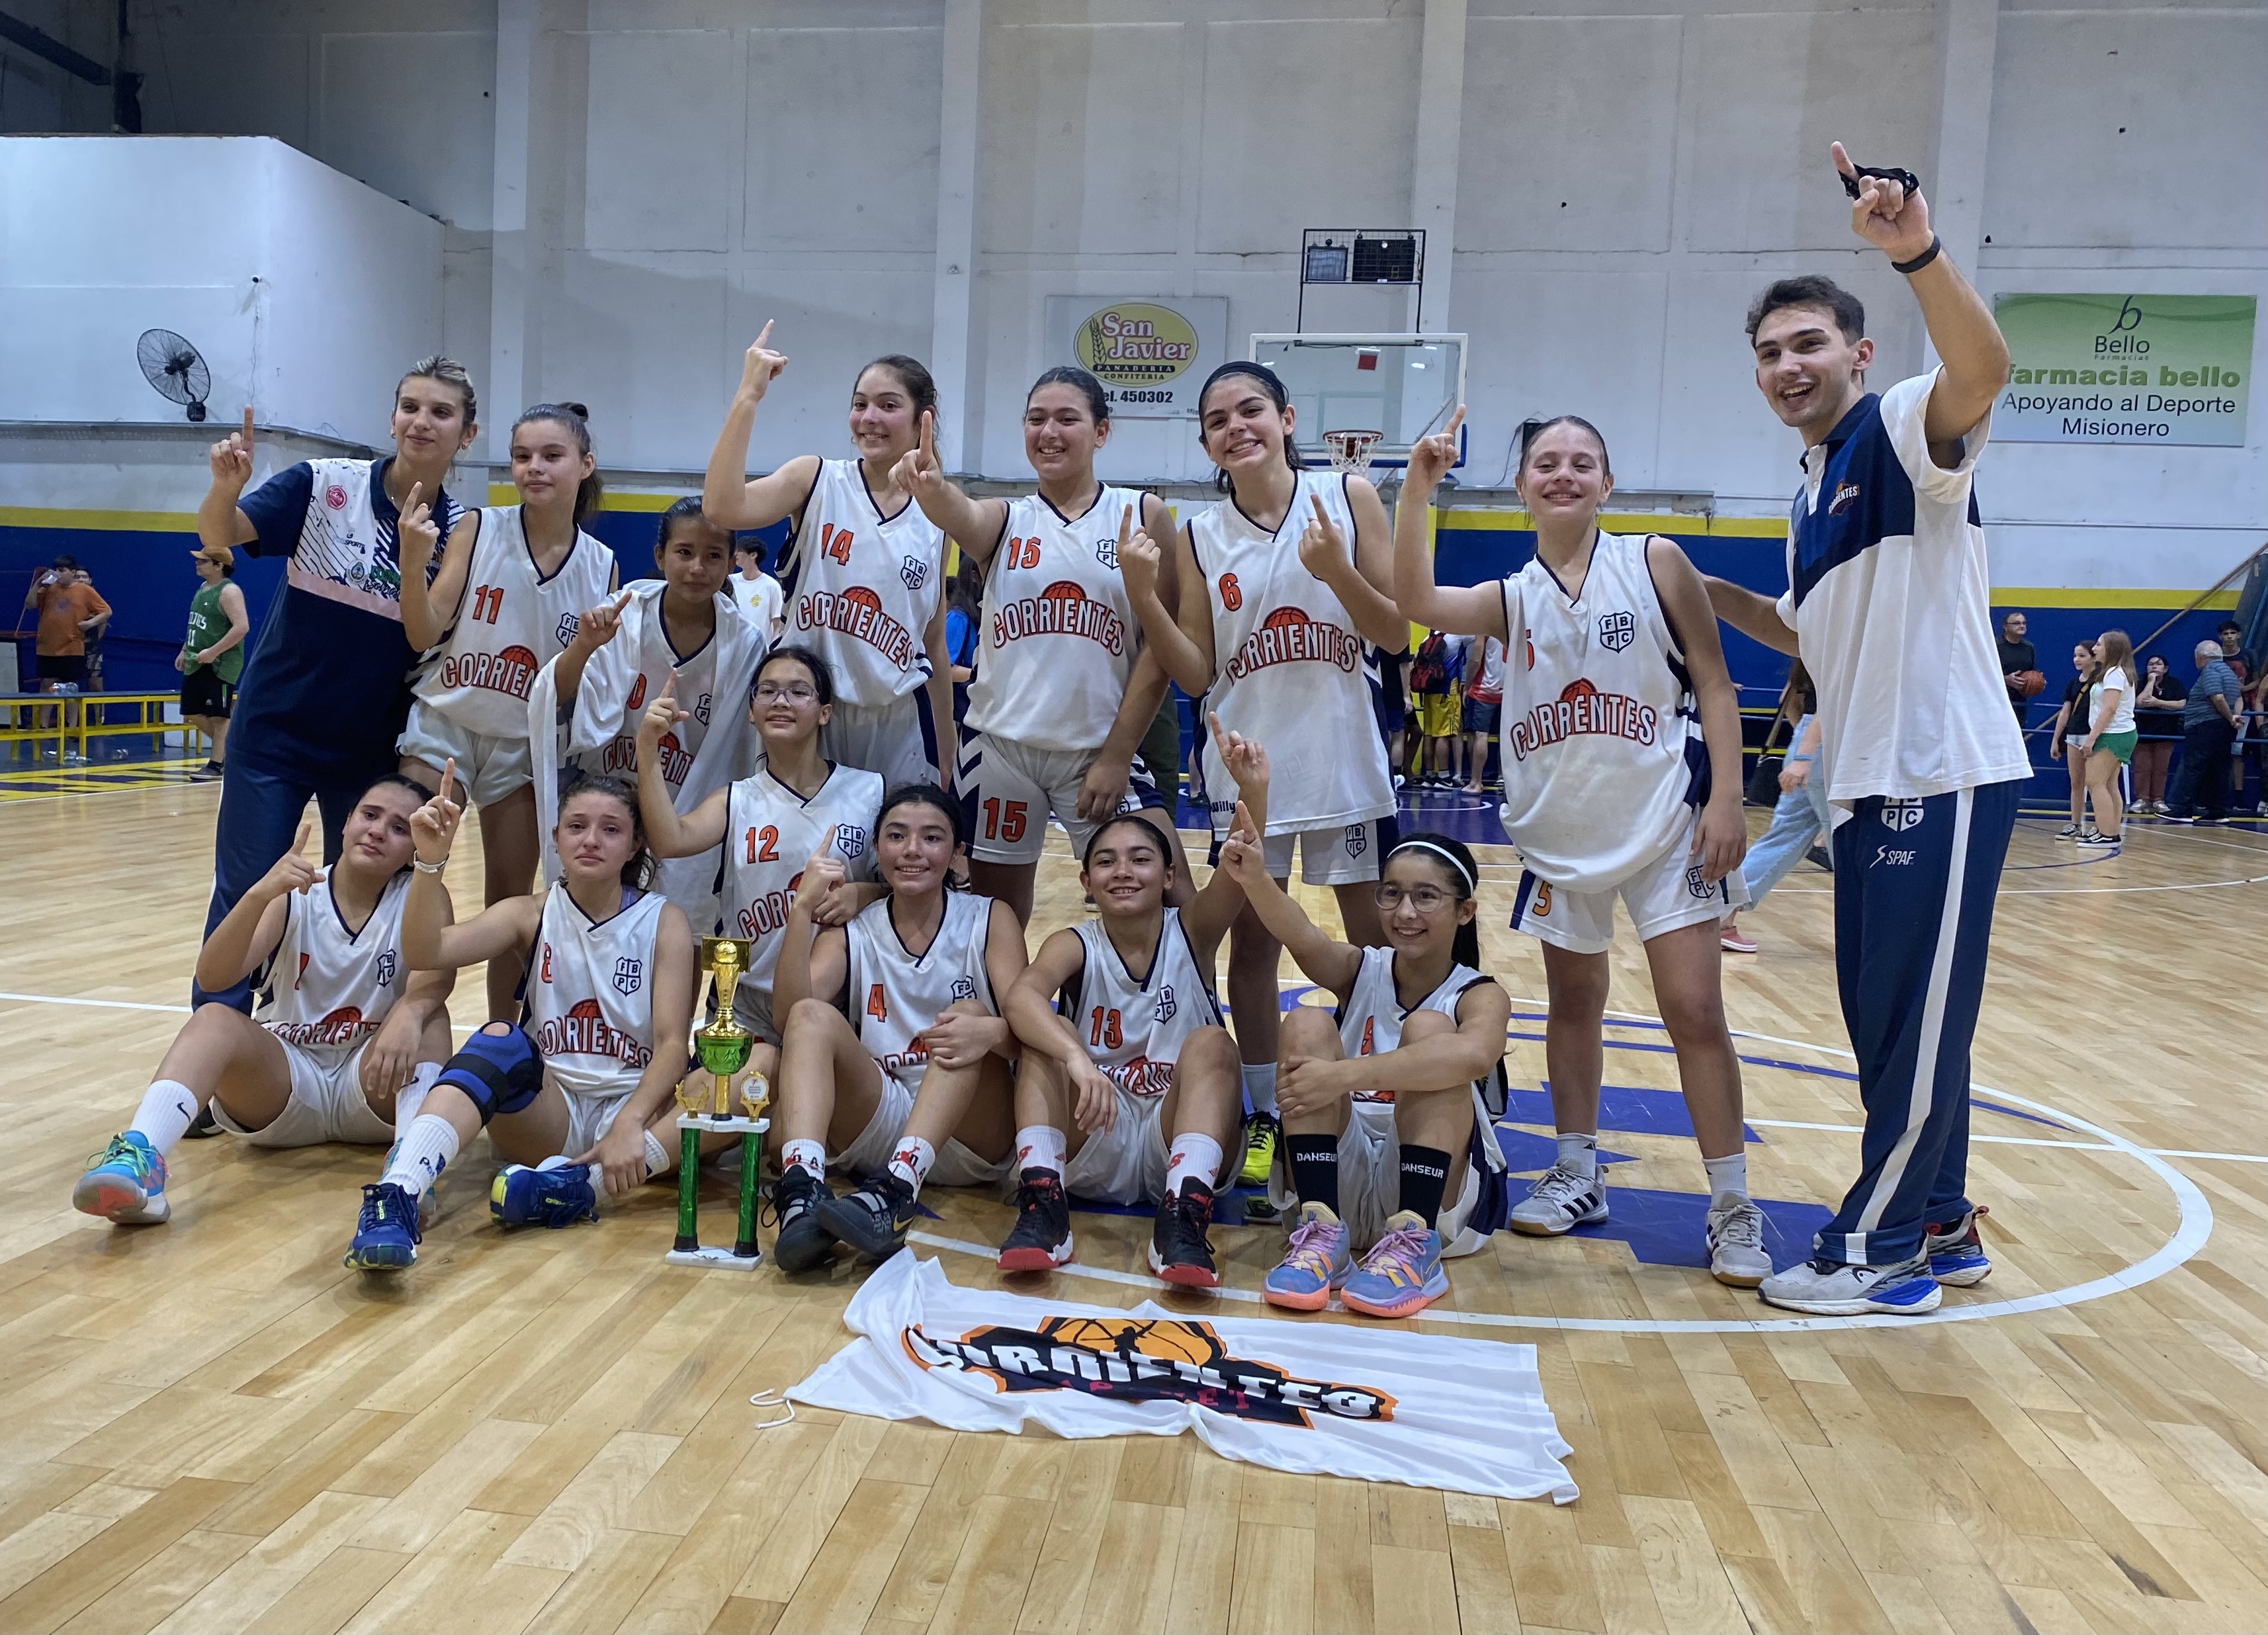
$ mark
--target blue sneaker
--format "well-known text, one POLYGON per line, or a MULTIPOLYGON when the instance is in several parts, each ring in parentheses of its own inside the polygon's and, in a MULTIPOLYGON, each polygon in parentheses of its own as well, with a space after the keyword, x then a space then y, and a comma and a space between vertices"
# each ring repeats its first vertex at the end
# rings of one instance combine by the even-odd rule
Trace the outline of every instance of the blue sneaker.
POLYGON ((1896 1266, 1875 1267, 1815 1258, 1764 1278, 1757 1290, 1766 1302, 1800 1312, 1827 1315, 1852 1315, 1867 1314, 1920 1315, 1937 1309, 1942 1295, 1924 1256, 1918 1256, 1896 1266))
POLYGON ((1291 1309, 1310 1311, 1323 1310, 1331 1293, 1345 1284, 1352 1270, 1348 1230, 1333 1211, 1318 1202, 1302 1204, 1284 1261, 1263 1279, 1263 1298, 1269 1304, 1291 1309))
POLYGON ((1975 1206, 1960 1219, 1948 1223, 1932 1223, 1926 1227, 1925 1248, 1932 1277, 1942 1285, 1970 1288, 1982 1282, 1991 1274, 1992 1263, 1982 1246, 1976 1221, 1989 1212, 1986 1206, 1975 1206))
POLYGON ((105 1218, 115 1224, 158 1224, 170 1219, 170 1204, 165 1196, 167 1171, 165 1160, 138 1132, 129 1131, 114 1138, 74 1187, 73 1204, 80 1212, 105 1218))
POLYGON ((364 1199, 356 1234, 342 1263, 349 1269, 370 1271, 396 1271, 414 1265, 422 1235, 417 1206, 400 1184, 383 1182, 364 1186, 364 1199))
MULTIPOLYGON (((443 1175, 438 1173, 417 1197, 420 1232, 431 1230, 438 1219, 440 1211, 439 1197, 443 1180, 443 1175)), ((382 1175, 391 1173, 401 1143, 398 1138, 387 1150, 381 1171, 382 1175)))
POLYGON ((1439 1233, 1424 1226, 1420 1217, 1405 1210, 1388 1218, 1386 1234, 1367 1251, 1340 1292, 1345 1308, 1376 1318, 1409 1317, 1448 1293, 1449 1280, 1441 1263, 1442 1244, 1439 1233))
POLYGON ((561 1162, 553 1167, 506 1166, 491 1185, 490 1214, 499 1225, 512 1226, 534 1224, 557 1228, 598 1219, 592 1166, 561 1162))

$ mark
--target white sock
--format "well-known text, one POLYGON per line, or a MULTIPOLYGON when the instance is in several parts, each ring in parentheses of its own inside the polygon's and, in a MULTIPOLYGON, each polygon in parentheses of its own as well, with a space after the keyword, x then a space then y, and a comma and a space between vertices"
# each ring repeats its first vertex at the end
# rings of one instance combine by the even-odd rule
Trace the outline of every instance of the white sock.
POLYGON ((194 1093, 179 1081, 158 1080, 150 1084, 129 1129, 142 1135, 154 1151, 161 1154, 170 1150, 186 1133, 199 1110, 194 1093))
POLYGON ((460 1147, 458 1134, 449 1121, 438 1116, 420 1114, 400 1138, 382 1181, 401 1186, 411 1197, 418 1197, 431 1187, 460 1147))
POLYGON ((789 1139, 781 1145, 781 1162, 783 1172, 789 1168, 800 1167, 814 1178, 823 1180, 825 1172, 825 1149, 822 1142, 810 1139, 789 1139))
POLYGON ((1192 1182, 1210 1189, 1218 1174, 1223 1158, 1221 1145, 1208 1135, 1185 1131, 1174 1138, 1170 1150, 1166 1187, 1168 1196, 1178 1196, 1185 1184, 1192 1182))
POLYGON ((1049 1170, 1060 1176, 1067 1163, 1067 1137, 1064 1131, 1053 1126, 1040 1125, 1020 1128, 1016 1133, 1013 1167, 1020 1173, 1025 1169, 1036 1168, 1049 1170))
POLYGON ((416 1065, 409 1081, 397 1092, 395 1102, 395 1124, 397 1138, 405 1134, 415 1121, 441 1071, 442 1063, 423 1062, 416 1065))
POLYGON ((1597 1137, 1595 1133, 1559 1131, 1556 1133, 1557 1161, 1558 1166, 1587 1178, 1595 1178, 1597 1165, 1596 1154, 1597 1137))
POLYGON ((1729 1196, 1745 1199, 1749 1195, 1745 1149, 1728 1156, 1703 1160, 1709 1180, 1712 1199, 1720 1199, 1729 1196))
POLYGON ((1277 1111, 1276 1086, 1278 1069, 1275 1064, 1256 1065, 1246 1064, 1241 1067, 1242 1086, 1254 1111, 1274 1115, 1277 1111))
POLYGON ((678 1158, 651 1128, 644 1132, 644 1148, 646 1175, 648 1179, 671 1173, 677 1167, 678 1158))
POLYGON ((887 1167, 889 1174, 908 1184, 917 1195, 937 1158, 933 1145, 924 1138, 907 1137, 902 1138, 887 1167))

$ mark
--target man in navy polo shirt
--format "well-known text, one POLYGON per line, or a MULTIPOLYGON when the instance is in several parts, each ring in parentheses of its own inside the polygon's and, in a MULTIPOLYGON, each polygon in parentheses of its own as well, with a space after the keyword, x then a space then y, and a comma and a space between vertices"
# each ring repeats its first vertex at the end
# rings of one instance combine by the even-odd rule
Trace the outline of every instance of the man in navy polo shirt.
POLYGON ((1823 276, 1782 279, 1763 292, 1748 316, 1758 386, 1780 420, 1802 434, 1804 484, 1793 505, 1788 549, 1789 592, 1776 601, 1720 579, 1709 582, 1718 615, 1763 644, 1801 656, 1816 683, 1821 762, 1832 814, 1837 961, 1842 1007, 1857 1058, 1866 1119, 1859 1176, 1816 1241, 1814 1259, 1766 1278, 1758 1292, 1770 1303, 1816 1314, 1926 1313, 1940 1304, 1940 1285, 1971 1286, 1990 1273, 1966 1191, 1970 1049, 1980 1004, 1997 882, 2029 765, 1997 662, 1984 541, 1970 481, 2010 357, 1988 307, 1941 251, 1923 199, 1904 173, 1859 173, 1837 143, 1833 158, 1854 195, 1852 227, 1909 279, 1941 366, 1875 395, 1863 383, 1874 351, 1859 301, 1823 276))
MULTIPOLYGON (((445 540, 463 512, 442 486, 454 460, 476 433, 475 389, 462 365, 437 356, 417 362, 399 384, 390 424, 396 453, 376 460, 326 459, 292 464, 245 495, 253 470, 253 410, 245 409, 243 429, 209 451, 212 483, 197 512, 201 544, 288 558, 287 576, 240 677, 216 835, 215 877, 207 933, 291 846, 309 798, 320 804, 326 863, 338 857, 343 824, 357 797, 379 777, 394 770, 409 698, 409 674, 415 659, 400 615, 397 531, 403 508, 427 512, 445 540)), ((192 997, 248 1007, 247 985, 192 997)))

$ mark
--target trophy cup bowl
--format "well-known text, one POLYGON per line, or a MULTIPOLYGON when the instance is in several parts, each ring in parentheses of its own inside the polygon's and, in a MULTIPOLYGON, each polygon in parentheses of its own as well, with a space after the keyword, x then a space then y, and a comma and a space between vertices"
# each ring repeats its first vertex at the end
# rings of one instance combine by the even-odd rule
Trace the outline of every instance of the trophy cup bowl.
POLYGON ((731 1097, 733 1079, 747 1064, 755 1040, 735 1019, 734 997, 738 981, 752 963, 753 946, 749 939, 704 937, 700 939, 699 966, 713 976, 713 1020, 693 1034, 694 1051, 701 1070, 712 1076, 713 1094, 704 1094, 683 1083, 679 1086, 681 1147, 676 1241, 666 1259, 674 1264, 750 1270, 761 1262, 755 1231, 757 1173, 762 1162, 762 1138, 769 1123, 759 1115, 766 1086, 759 1078, 743 1086, 744 1116, 733 1113, 731 1097), (697 1185, 701 1138, 703 1133, 739 1136, 741 1146, 737 1237, 731 1249, 701 1245, 697 1223, 697 1185))
POLYGON ((711 936, 700 939, 700 966, 713 976, 715 1013, 712 1021, 695 1032, 695 1049, 702 1069, 715 1077, 714 1098, 707 1110, 715 1117, 730 1114, 731 1079, 746 1065, 754 1044, 754 1036, 736 1021, 733 1002, 738 981, 752 961, 753 947, 751 939, 711 936))

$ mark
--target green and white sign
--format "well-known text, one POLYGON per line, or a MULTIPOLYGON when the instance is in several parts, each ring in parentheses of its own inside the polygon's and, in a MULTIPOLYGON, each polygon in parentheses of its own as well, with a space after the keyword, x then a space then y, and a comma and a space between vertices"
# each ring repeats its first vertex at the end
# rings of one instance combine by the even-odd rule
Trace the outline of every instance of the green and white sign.
POLYGON ((2257 301, 2253 297, 2024 293, 1999 295, 1993 308, 2012 353, 2012 379, 1996 403, 1991 435, 1996 441, 2243 446, 2253 357, 2257 301))

